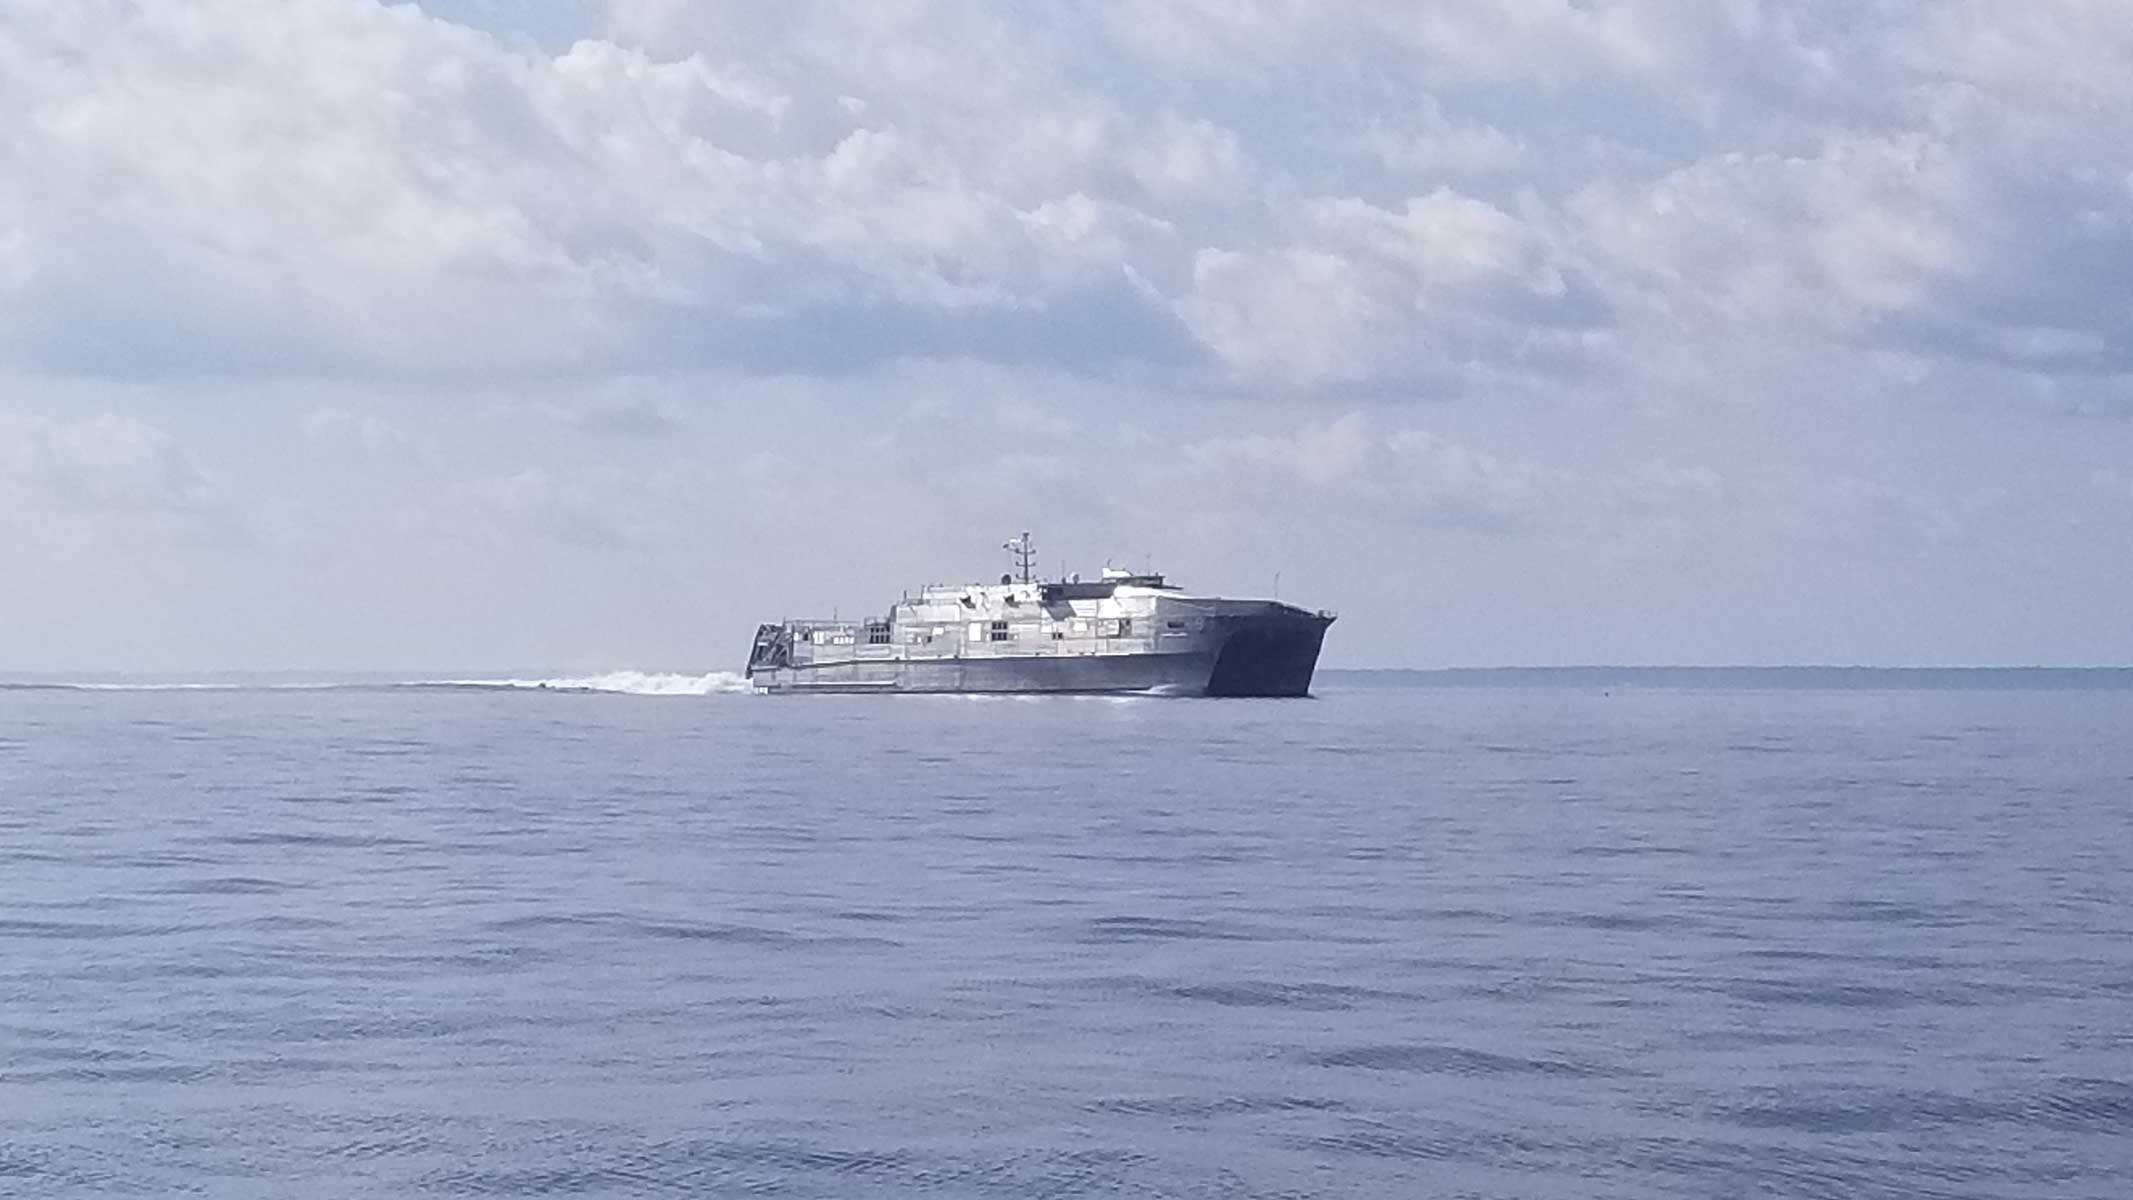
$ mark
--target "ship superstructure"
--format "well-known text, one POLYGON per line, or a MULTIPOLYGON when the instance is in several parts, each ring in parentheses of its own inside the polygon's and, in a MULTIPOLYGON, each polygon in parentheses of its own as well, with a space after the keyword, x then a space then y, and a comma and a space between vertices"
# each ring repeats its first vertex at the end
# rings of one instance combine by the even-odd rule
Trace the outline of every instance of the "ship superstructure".
POLYGON ((1106 568, 1095 581, 1033 579, 1034 547, 1026 534, 1007 543, 1021 571, 992 584, 929 585, 895 603, 883 617, 852 621, 795 620, 759 626, 746 671, 757 687, 770 692, 887 693, 1141 692, 1220 696, 1307 696, 1323 637, 1335 616, 1272 601, 1191 595, 1159 575, 1106 568))

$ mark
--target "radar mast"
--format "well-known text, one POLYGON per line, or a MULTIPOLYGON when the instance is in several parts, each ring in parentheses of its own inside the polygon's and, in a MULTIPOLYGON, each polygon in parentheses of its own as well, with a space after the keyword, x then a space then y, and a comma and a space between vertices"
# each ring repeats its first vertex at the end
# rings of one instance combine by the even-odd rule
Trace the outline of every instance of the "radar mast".
POLYGON ((1032 570, 1035 560, 1036 552, 1032 536, 1028 531, 1023 531, 1018 537, 1009 539, 1002 547, 1012 553, 1017 566, 1021 583, 1028 584, 1033 581, 1032 570))

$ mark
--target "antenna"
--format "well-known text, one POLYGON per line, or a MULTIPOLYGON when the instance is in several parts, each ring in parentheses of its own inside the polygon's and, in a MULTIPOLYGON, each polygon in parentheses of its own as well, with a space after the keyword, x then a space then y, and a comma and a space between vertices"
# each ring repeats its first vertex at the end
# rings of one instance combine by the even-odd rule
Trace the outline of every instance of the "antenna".
POLYGON ((1019 571, 1020 581, 1025 584, 1032 582, 1032 570, 1036 555, 1033 539, 1028 531, 1024 531, 1018 537, 1010 539, 1003 544, 1003 548, 1012 553, 1019 571))

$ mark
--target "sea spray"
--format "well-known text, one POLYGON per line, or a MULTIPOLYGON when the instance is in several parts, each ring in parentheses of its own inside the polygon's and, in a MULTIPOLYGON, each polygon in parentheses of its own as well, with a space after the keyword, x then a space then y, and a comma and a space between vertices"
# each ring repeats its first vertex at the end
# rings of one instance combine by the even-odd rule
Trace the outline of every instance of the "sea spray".
POLYGON ((748 679, 731 671, 696 674, 626 670, 582 676, 471 678, 356 679, 303 681, 243 679, 179 680, 28 680, 0 681, 0 691, 157 692, 189 692, 388 691, 402 689, 529 691, 534 690, 652 696, 698 696, 751 693, 755 690, 748 679))
POLYGON ((750 693, 755 689, 745 677, 731 672, 714 672, 698 675, 621 670, 596 675, 543 678, 475 679, 435 681, 426 686, 609 693, 648 696, 697 696, 750 693))

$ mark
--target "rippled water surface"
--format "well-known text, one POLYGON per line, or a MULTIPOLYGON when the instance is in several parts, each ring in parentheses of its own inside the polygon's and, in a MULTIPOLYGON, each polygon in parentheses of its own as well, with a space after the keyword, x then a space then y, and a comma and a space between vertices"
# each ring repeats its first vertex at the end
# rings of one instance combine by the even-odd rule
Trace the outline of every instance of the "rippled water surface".
POLYGON ((369 1195, 2124 1197, 2133 1175, 2133 693, 1428 689, 1332 683, 1313 702, 656 697, 465 690, 0 691, 0 1195, 369 1195))

